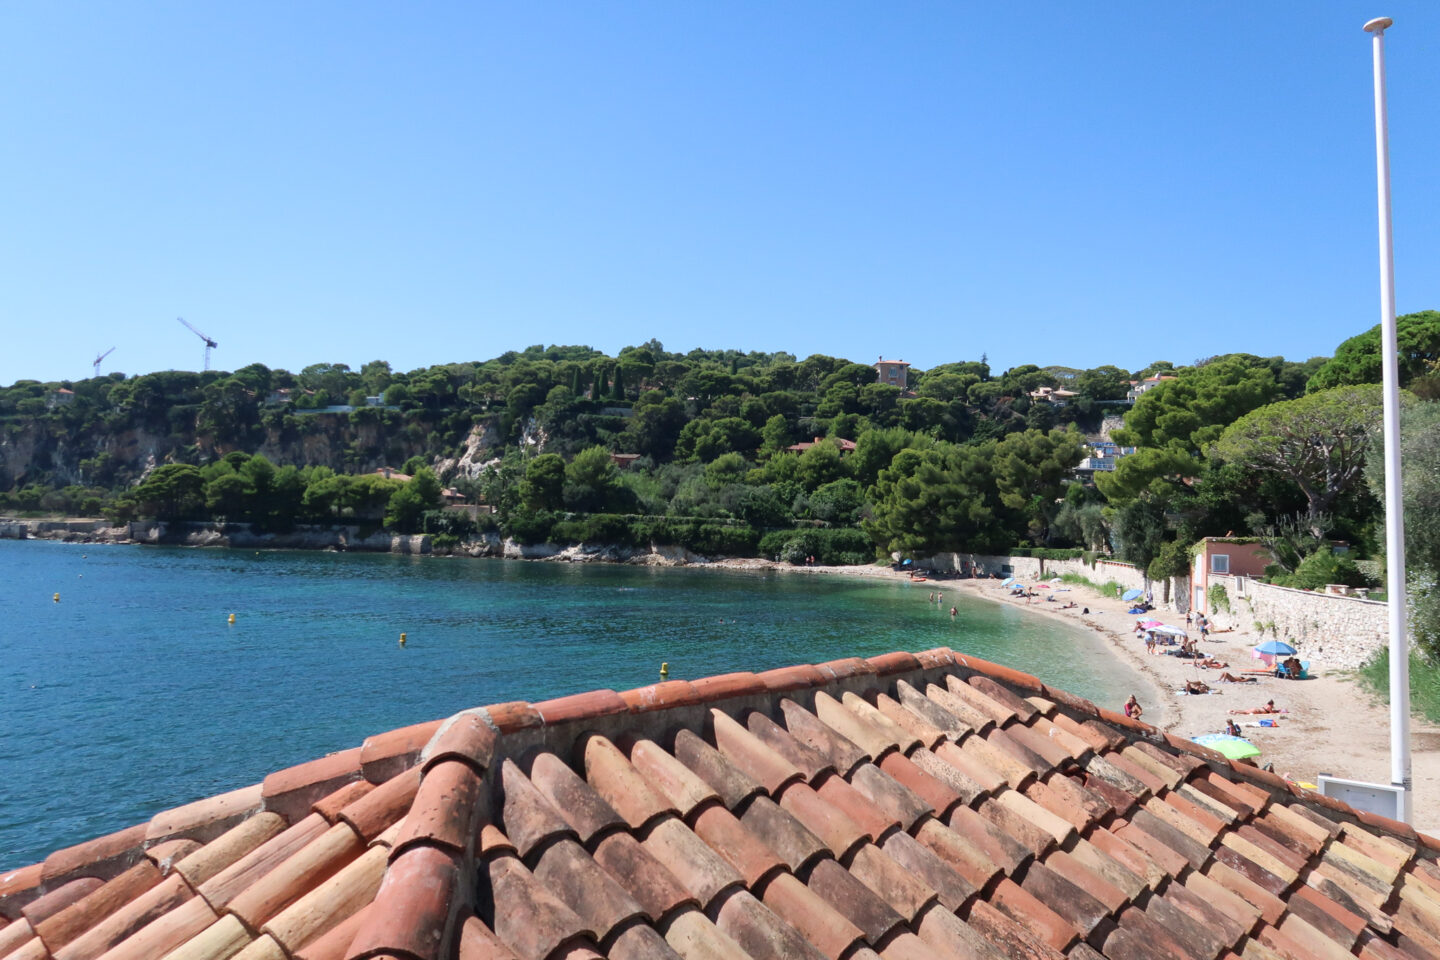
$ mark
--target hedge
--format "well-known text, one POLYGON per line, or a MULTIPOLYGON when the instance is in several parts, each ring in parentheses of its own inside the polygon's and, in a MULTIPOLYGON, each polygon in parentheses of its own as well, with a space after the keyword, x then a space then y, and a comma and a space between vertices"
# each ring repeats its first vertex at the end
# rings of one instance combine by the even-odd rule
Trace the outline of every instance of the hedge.
POLYGON ((802 564, 813 555, 818 563, 828 565, 857 565, 871 562, 875 556, 874 542, 862 531, 855 528, 800 528, 788 530, 776 530, 765 534, 759 541, 759 552, 762 557, 780 560, 794 564, 802 564))
POLYGON ((1017 547, 1010 548, 1008 555, 1016 557, 1026 557, 1045 560, 1067 560, 1086 559, 1087 551, 1076 548, 1071 549, 1017 547))

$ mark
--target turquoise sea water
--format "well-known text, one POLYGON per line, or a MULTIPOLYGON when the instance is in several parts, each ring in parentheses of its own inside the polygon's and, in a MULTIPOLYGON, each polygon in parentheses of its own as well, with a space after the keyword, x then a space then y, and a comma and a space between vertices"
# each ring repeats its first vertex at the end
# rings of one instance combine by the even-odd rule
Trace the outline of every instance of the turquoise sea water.
POLYGON ((543 699, 606 686, 620 691, 655 681, 662 660, 677 679, 943 645, 1015 666, 1102 703, 1119 704, 1137 676, 1094 654, 1095 635, 948 590, 943 610, 926 601, 932 585, 818 576, 301 552, 262 552, 0 541, 0 869, 25 865, 56 849, 143 821, 162 809, 256 782, 277 769, 359 744, 368 735, 497 701, 543 699))

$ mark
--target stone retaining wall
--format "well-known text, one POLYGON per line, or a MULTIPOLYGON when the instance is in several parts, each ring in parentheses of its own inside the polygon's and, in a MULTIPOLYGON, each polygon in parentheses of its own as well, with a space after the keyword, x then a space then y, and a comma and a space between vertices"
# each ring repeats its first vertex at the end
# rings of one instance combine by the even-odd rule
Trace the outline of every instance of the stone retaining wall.
POLYGON ((1222 629, 1229 627, 1266 633, 1296 646, 1302 659, 1317 658, 1332 666, 1356 668, 1388 644, 1388 603, 1307 591, 1267 584, 1250 578, 1210 574, 1211 596, 1216 585, 1224 585, 1230 609, 1211 613, 1212 620, 1222 629))
MULTIPOLYGON (((1236 629, 1272 636, 1295 645, 1302 659, 1320 660, 1332 667, 1357 668, 1388 644, 1387 603, 1276 586, 1245 577, 1210 574, 1210 586, 1223 585, 1229 598, 1230 611, 1205 611, 1219 630, 1236 629)), ((1145 589, 1147 585, 1141 571, 1132 564, 1100 559, 1093 568, 1081 560, 1054 561, 1025 557, 948 553, 916 561, 919 566, 945 572, 956 572, 979 563, 985 574, 1008 573, 1029 582, 1072 572, 1098 585, 1113 581, 1128 589, 1145 589)), ((1184 614, 1189 608, 1191 594, 1189 577, 1178 577, 1167 583, 1150 584, 1156 607, 1184 614)))

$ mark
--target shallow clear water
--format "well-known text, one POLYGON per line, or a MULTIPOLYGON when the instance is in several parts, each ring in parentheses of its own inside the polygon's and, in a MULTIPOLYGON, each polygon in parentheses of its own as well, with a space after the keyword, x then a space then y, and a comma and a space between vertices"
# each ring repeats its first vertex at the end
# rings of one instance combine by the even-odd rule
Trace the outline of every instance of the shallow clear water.
POLYGON ((146 820, 159 810, 256 782, 272 771, 358 744, 372 734, 488 703, 543 699, 601 687, 623 690, 656 681, 660 661, 668 661, 673 679, 944 645, 1014 666, 1104 704, 1120 704, 1137 674, 1095 654, 1099 640, 1091 633, 948 590, 943 611, 925 599, 932 585, 835 577, 307 552, 262 552, 0 541, 0 869, 34 862, 53 850, 146 820))

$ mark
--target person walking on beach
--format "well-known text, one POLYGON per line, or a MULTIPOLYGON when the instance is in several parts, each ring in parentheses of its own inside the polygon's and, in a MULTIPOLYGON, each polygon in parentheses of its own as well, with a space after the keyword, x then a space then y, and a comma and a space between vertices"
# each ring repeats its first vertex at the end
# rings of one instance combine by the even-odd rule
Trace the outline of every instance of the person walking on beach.
POLYGON ((1135 695, 1131 694, 1124 705, 1124 711, 1126 716, 1132 719, 1139 720, 1143 713, 1143 709, 1139 704, 1135 695))

